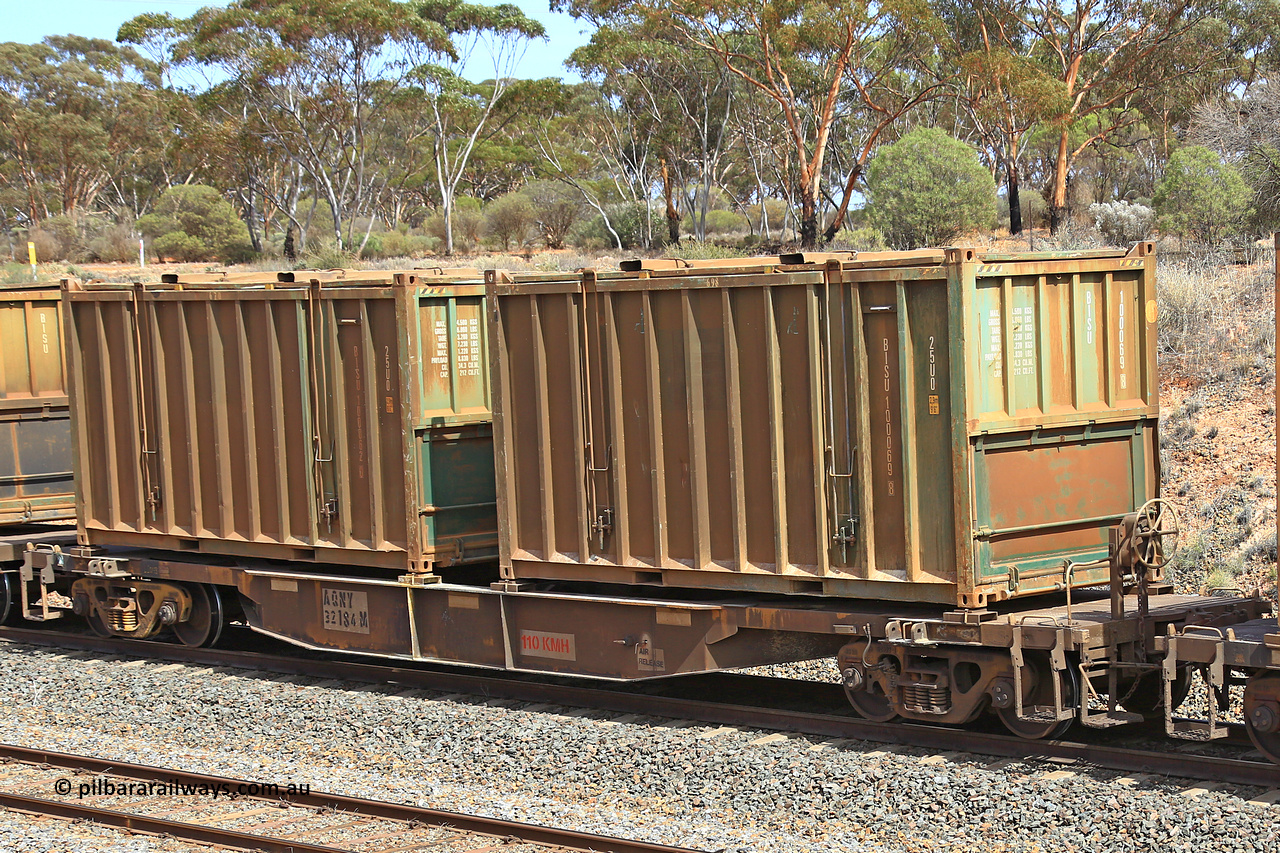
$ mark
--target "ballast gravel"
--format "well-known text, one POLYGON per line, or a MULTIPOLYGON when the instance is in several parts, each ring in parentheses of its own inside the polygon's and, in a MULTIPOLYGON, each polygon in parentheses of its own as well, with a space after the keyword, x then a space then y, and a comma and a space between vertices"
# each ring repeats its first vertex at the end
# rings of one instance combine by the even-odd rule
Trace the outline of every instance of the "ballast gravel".
MULTIPOLYGON (((523 710, 521 705, 411 691, 284 676, 93 657, 13 644, 0 644, 7 696, 0 703, 0 741, 281 784, 304 783, 321 790, 710 850, 803 853, 810 851, 1220 851, 1274 851, 1280 841, 1280 806, 1250 802, 1262 789, 1196 789, 1187 781, 968 755, 937 756, 920 750, 856 742, 823 743, 813 738, 768 738, 769 732, 682 724, 656 718, 613 721, 604 713, 561 708, 523 710)), ((27 818, 0 813, 0 848, 28 851, 87 849, 58 840, 42 847, 27 818)))

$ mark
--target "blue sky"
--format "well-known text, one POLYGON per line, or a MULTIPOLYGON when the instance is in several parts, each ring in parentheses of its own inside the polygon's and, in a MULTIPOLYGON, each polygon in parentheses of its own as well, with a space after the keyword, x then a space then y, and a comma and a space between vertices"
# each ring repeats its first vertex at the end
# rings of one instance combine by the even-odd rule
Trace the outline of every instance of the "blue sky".
MULTIPOLYGON (((225 5, 219 0, 33 0, 0 0, 0 41, 36 42, 48 35, 71 33, 89 37, 114 39, 119 25, 135 15, 150 12, 167 12, 184 18, 206 5, 225 5)), ((516 4, 528 15, 541 21, 548 32, 548 40, 531 43, 516 73, 519 77, 538 78, 552 76, 579 79, 564 68, 563 63, 570 52, 587 41, 586 26, 561 13, 550 13, 547 0, 515 0, 516 4)), ((477 70, 483 76, 485 63, 481 62, 477 70)))

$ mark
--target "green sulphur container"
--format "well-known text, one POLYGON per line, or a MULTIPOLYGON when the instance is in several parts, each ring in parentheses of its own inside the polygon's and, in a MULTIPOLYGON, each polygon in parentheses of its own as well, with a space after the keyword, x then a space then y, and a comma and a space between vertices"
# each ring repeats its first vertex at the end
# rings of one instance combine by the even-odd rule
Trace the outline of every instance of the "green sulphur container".
POLYGON ((981 608, 1008 598, 1108 582, 1108 531, 1159 491, 1154 247, 1143 242, 1130 251, 1000 254, 964 249, 789 256, 720 262, 715 266, 638 262, 619 273, 490 276, 489 295, 502 570, 505 577, 882 599, 981 608))
POLYGON ((155 286, 97 286, 66 290, 70 387, 75 426, 82 543, 143 546, 271 559, 366 566, 402 573, 428 573, 439 567, 492 560, 497 546, 483 286, 479 273, 436 271, 264 274, 258 281, 174 281, 155 286))
POLYGON ((55 285, 21 284, 0 287, 0 525, 74 518, 74 492, 69 417, 63 367, 60 312, 60 291, 55 285))

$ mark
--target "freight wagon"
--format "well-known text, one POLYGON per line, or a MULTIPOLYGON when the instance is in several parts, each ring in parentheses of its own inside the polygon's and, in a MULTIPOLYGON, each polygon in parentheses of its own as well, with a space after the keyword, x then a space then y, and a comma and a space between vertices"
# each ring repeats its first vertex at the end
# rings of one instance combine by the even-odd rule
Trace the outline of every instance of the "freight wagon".
POLYGON ((1280 631, 1260 597, 1173 596, 1160 575, 1176 543, 1177 515, 1159 495, 1153 252, 1142 243, 1130 253, 997 255, 962 249, 908 254, 776 257, 697 265, 638 263, 620 271, 524 276, 489 271, 465 327, 448 314, 445 343, 425 344, 422 282, 406 277, 363 287, 314 279, 243 291, 220 284, 65 292, 80 493, 80 546, 27 550, 20 578, 26 616, 58 591, 101 632, 147 638, 172 629, 184 643, 211 643, 236 607, 250 628, 304 646, 402 659, 625 680, 834 656, 853 707, 865 717, 963 724, 989 711, 1024 738, 1054 736, 1076 720, 1100 728, 1163 715, 1172 735, 1202 739, 1226 734, 1217 720, 1185 721, 1173 715, 1197 669, 1222 691, 1242 682, 1251 736, 1280 762, 1280 631), (435 420, 486 413, 492 399, 496 467, 456 464, 449 487, 496 494, 455 511, 490 510, 489 544, 427 550, 441 538, 407 533, 441 506, 423 491, 423 431, 435 420), (430 409, 416 383, 429 363, 457 369, 462 340, 476 357, 484 409, 451 378, 430 409))

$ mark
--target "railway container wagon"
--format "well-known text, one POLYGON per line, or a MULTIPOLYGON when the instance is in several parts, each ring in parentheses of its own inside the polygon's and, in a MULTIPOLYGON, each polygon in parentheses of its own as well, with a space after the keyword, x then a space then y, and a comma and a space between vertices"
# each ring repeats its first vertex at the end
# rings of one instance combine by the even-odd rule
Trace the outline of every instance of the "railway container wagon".
POLYGON ((171 277, 158 286, 68 285, 65 292, 70 378, 77 414, 75 447, 80 544, 92 546, 131 546, 305 563, 341 564, 424 578, 438 567, 494 560, 497 551, 493 464, 482 279, 477 271, 435 271, 394 273, 312 272, 171 277))
POLYGON ((562 580, 881 599, 979 608, 1013 597, 1108 582, 1109 529, 1158 494, 1155 266, 1150 243, 1127 252, 1001 255, 964 249, 866 255, 795 255, 716 269, 636 262, 630 272, 555 277, 490 273, 489 288, 502 573, 511 580, 562 580))
POLYGON ((33 284, 0 287, 0 533, 13 525, 74 519, 75 512, 70 415, 65 387, 60 315, 60 291, 56 286, 33 284))

